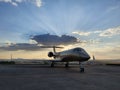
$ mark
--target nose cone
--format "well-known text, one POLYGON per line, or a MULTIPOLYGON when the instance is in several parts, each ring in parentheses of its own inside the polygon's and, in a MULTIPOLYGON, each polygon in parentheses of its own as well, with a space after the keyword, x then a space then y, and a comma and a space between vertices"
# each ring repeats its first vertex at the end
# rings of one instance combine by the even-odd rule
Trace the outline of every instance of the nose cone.
POLYGON ((82 56, 82 58, 83 61, 87 61, 91 58, 90 57, 89 55, 86 55, 82 56))
POLYGON ((86 60, 90 59, 90 57, 88 53, 86 53, 85 52, 84 57, 86 60))
POLYGON ((87 58, 86 56, 86 60, 89 60, 90 58, 89 54, 87 58))
POLYGON ((86 61, 90 59, 90 57, 87 53, 84 57, 85 62, 86 61))

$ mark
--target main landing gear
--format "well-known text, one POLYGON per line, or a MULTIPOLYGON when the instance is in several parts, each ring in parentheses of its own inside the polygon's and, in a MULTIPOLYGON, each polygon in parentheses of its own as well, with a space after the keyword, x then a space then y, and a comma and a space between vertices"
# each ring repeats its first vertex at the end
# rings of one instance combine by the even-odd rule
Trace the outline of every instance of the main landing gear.
MULTIPOLYGON (((65 66, 66 68, 69 67, 69 62, 66 62, 65 66)), ((51 65, 51 67, 54 67, 55 62, 52 62, 51 65)))
MULTIPOLYGON (((85 70, 84 71, 84 66, 81 62, 80 65, 80 71, 82 74, 85 70)), ((66 62, 65 66, 66 68, 69 67, 69 62, 66 62)), ((55 62, 52 62, 51 65, 51 67, 54 67, 55 62)))
POLYGON ((54 62, 52 62, 51 65, 51 67, 54 67, 54 62))

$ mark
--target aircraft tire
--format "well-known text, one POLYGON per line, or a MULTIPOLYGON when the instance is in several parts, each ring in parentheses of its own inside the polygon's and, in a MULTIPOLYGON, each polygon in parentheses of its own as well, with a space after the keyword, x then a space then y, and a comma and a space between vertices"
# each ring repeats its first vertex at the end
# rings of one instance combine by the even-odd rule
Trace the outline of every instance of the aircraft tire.
POLYGON ((80 68, 80 72, 83 73, 84 72, 84 68, 80 68))
POLYGON ((51 67, 54 67, 54 62, 52 62, 51 65, 51 67))
POLYGON ((68 61, 65 65, 66 68, 69 67, 68 61))

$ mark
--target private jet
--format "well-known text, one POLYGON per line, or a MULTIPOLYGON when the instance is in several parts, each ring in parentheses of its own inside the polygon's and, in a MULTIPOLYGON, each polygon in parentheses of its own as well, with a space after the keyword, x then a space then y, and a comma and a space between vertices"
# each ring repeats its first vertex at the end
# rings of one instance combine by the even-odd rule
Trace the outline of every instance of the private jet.
POLYGON ((66 62, 65 67, 68 67, 69 66, 69 62, 71 62, 78 61, 80 64, 80 72, 84 72, 84 65, 81 63, 87 61, 91 58, 90 57, 89 55, 83 48, 79 47, 75 48, 63 51, 59 52, 56 52, 56 48, 61 48, 63 47, 59 47, 53 46, 53 52, 49 52, 48 55, 48 57, 53 57, 54 59, 55 60, 51 60, 51 67, 54 67, 55 62, 66 62))

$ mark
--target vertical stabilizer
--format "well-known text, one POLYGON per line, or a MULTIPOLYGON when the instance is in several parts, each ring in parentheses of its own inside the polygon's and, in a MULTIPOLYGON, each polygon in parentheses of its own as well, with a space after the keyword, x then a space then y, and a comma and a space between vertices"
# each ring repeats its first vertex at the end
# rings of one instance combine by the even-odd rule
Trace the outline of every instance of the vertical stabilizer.
POLYGON ((54 53, 56 53, 56 50, 54 45, 53 48, 54 53))

